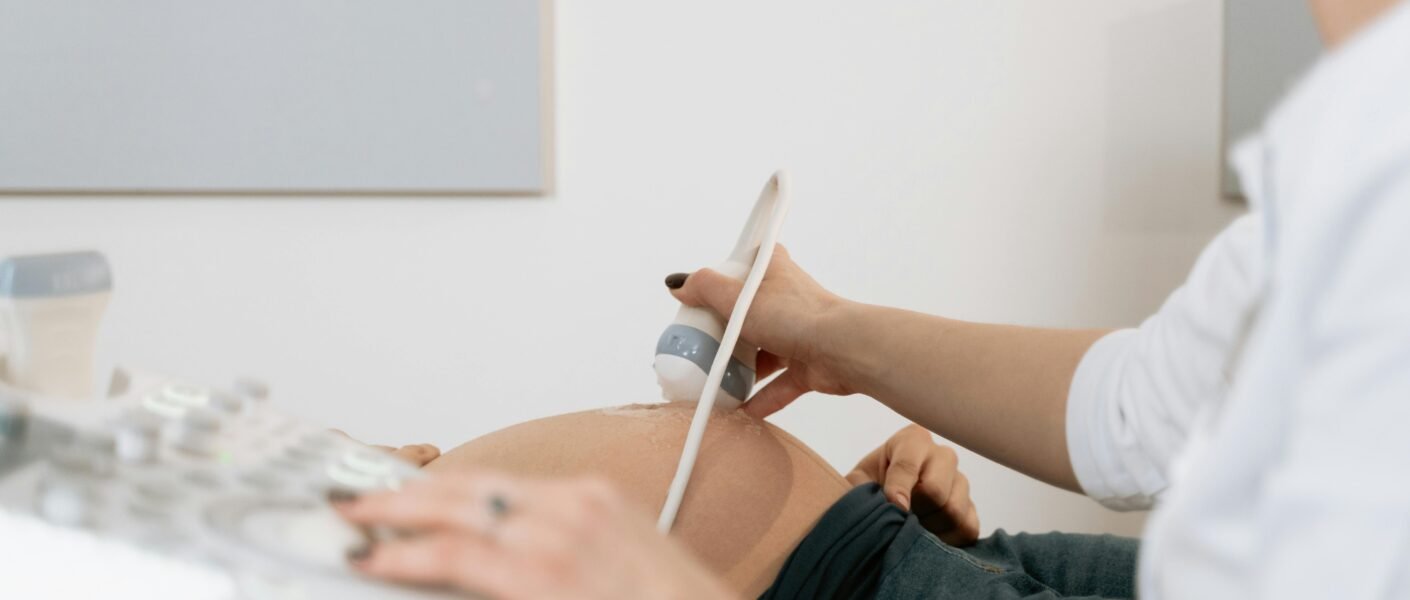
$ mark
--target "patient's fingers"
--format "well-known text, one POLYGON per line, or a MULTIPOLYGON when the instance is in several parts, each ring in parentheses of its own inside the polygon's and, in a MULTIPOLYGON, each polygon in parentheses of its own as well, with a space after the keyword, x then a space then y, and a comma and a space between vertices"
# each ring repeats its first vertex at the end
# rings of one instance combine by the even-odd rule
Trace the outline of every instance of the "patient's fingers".
POLYGON ((951 499, 942 509, 951 526, 948 531, 934 532, 944 541, 950 544, 959 546, 972 544, 978 539, 979 529, 978 516, 971 498, 968 480, 963 474, 957 473, 951 495, 951 499))
POLYGON ((785 371, 763 388, 758 391, 743 407, 744 412, 752 417, 762 419, 782 409, 805 393, 812 390, 798 378, 797 373, 791 369, 785 371))
POLYGON ((927 456, 924 469, 918 491, 937 508, 945 509, 954 496, 954 486, 957 479, 961 477, 957 469, 957 457, 955 452, 949 447, 932 444, 927 449, 927 456))
MULTIPOLYGON (((929 450, 933 446, 927 436, 923 441, 915 436, 897 435, 888 441, 887 464, 884 479, 884 491, 888 500, 905 510, 911 510, 911 494, 921 480, 922 470, 931 471, 927 462, 929 450)), ((931 474, 932 480, 937 474, 931 474)))
POLYGON ((872 481, 868 475, 858 469, 855 469, 845 475, 845 479, 853 486, 857 486, 872 481))
POLYGON ((855 486, 870 482, 877 481, 878 475, 884 467, 886 446, 880 446, 862 458, 854 468, 846 476, 847 481, 855 486))
POLYGON ((441 452, 437 447, 431 444, 416 444, 412 445, 408 445, 392 451, 393 454, 419 467, 424 466, 439 457, 441 452))

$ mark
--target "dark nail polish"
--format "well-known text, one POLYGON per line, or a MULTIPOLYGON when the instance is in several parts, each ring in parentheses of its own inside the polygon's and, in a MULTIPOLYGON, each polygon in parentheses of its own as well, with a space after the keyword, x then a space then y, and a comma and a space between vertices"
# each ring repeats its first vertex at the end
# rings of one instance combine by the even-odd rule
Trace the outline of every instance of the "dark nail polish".
POLYGON ((328 501, 333 504, 342 504, 354 501, 358 498, 358 493, 354 491, 343 489, 330 489, 327 494, 328 501))
POLYGON ((363 545, 349 549, 346 554, 348 560, 352 562, 361 562, 365 560, 370 556, 372 549, 370 545, 363 545))
POLYGON ((665 277, 665 285, 671 290, 680 289, 684 285, 689 275, 685 273, 675 273, 665 277))

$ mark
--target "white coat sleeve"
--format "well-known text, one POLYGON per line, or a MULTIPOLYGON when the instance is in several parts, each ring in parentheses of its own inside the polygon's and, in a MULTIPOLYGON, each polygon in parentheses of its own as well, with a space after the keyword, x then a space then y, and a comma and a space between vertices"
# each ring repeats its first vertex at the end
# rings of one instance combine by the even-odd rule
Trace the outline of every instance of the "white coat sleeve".
POLYGON ((1079 362, 1070 389, 1065 419, 1070 459, 1083 492, 1111 508, 1124 511, 1149 508, 1167 485, 1167 469, 1172 458, 1182 446, 1200 408, 1219 401, 1226 392, 1231 378, 1232 360, 1258 298, 1265 274, 1262 219, 1257 211, 1234 221, 1203 251, 1185 283, 1170 296, 1158 312, 1136 328, 1112 332, 1096 342, 1079 362))

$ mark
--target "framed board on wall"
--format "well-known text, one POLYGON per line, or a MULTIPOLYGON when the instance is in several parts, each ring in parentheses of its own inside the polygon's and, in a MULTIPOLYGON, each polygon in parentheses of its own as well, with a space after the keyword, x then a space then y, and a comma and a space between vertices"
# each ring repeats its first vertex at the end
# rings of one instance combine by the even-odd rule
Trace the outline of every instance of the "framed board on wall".
POLYGON ((552 190, 551 7, 548 0, 242 0, 0 0, 0 194, 70 193, 89 194, 544 194, 552 190))
POLYGON ((1257 131, 1267 113, 1319 56, 1322 48, 1314 20, 1306 3, 1283 0, 1225 0, 1225 48, 1223 144, 1226 153, 1222 190, 1227 198, 1242 198, 1242 192, 1237 176, 1228 165, 1227 154, 1239 139, 1257 131))

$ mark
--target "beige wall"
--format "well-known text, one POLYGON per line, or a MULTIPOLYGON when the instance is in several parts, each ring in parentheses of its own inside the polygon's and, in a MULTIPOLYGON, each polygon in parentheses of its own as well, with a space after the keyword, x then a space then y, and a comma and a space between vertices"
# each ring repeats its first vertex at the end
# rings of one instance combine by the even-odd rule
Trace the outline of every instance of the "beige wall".
MULTIPOLYGON (((797 259, 826 284, 851 297, 965 318, 1035 324, 1119 326, 1138 323, 1180 281, 1201 246, 1239 210, 1218 200, 1220 3, 1214 0, 1103 0, 867 3, 827 1, 675 3, 603 0, 557 3, 558 193, 547 199, 11 199, 0 201, 0 253, 91 247, 105 251, 115 264, 118 290, 103 337, 104 357, 216 382, 247 372, 270 380, 283 407, 380 443, 433 441, 445 446, 523 419, 606 404, 651 401, 657 394, 650 366, 655 339, 674 313, 660 278, 724 258, 762 182, 776 166, 792 168, 797 204, 783 235, 797 259)), ((1082 498, 1044 487, 975 457, 963 456, 986 528, 1137 532, 1138 518, 1112 516, 1082 498)), ((809 398, 777 419, 842 469, 902 424, 890 411, 859 398, 809 398)))

